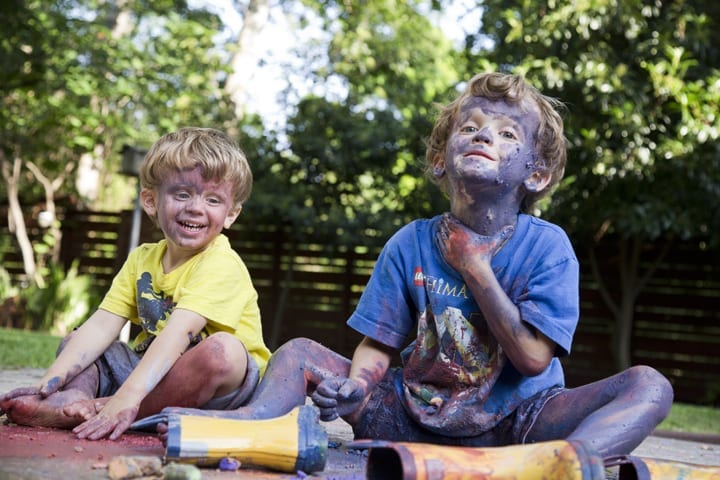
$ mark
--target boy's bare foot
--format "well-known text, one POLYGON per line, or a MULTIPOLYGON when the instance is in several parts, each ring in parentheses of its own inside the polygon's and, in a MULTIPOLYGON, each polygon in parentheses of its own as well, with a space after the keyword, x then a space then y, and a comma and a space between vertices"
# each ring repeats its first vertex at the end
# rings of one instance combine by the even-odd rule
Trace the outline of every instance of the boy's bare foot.
POLYGON ((72 428, 83 422, 83 418, 66 415, 63 410, 66 405, 82 400, 87 400, 86 396, 80 391, 72 389, 54 393, 45 399, 38 395, 30 395, 17 397, 4 403, 3 408, 9 420, 20 425, 62 428, 72 428))

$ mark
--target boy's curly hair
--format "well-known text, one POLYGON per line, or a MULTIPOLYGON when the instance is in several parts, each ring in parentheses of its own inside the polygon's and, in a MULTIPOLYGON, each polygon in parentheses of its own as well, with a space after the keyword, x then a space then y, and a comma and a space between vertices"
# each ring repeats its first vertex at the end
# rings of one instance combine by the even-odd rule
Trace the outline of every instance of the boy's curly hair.
POLYGON ((253 177, 247 158, 238 144, 224 133, 211 128, 191 127, 184 127, 163 136, 155 142, 146 155, 140 167, 139 176, 142 188, 157 189, 170 172, 201 167, 203 179, 226 180, 232 182, 235 207, 240 207, 249 197, 252 189, 253 177))
POLYGON ((550 184, 541 192, 528 192, 521 205, 521 211, 527 214, 538 200, 550 192, 563 176, 566 162, 567 152, 562 119, 558 111, 564 108, 564 104, 558 100, 544 95, 531 85, 521 76, 496 72, 476 74, 470 81, 462 94, 446 106, 440 106, 439 114, 427 143, 425 159, 425 173, 428 178, 439 186, 442 191, 447 193, 446 177, 437 178, 432 172, 439 156, 444 159, 448 140, 463 104, 470 97, 483 97, 494 100, 503 99, 513 104, 526 105, 530 102, 537 106, 540 114, 540 121, 536 137, 537 169, 551 172, 550 184))

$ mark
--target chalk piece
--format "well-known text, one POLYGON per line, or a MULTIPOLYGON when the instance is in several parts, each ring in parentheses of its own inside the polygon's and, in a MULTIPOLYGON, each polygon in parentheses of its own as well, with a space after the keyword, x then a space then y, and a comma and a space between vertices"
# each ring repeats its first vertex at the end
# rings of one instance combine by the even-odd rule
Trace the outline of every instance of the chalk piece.
POLYGON ((163 468, 163 480, 202 480, 202 474, 199 468, 194 465, 188 464, 170 463, 163 468))
POLYGON ((162 474, 162 462, 160 457, 144 456, 119 456, 113 458, 108 465, 108 475, 111 480, 126 480, 162 474))

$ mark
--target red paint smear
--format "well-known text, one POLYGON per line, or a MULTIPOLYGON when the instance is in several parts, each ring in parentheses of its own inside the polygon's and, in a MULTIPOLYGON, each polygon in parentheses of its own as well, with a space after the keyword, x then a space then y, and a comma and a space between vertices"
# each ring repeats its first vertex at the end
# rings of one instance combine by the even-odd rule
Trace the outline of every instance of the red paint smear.
POLYGON ((117 441, 103 440, 94 441, 77 439, 71 431, 67 430, 38 427, 27 427, 15 425, 0 425, 0 458, 10 457, 46 459, 51 458, 60 458, 64 460, 78 461, 107 462, 116 456, 163 456, 165 451, 160 439, 155 435, 126 432, 117 441))

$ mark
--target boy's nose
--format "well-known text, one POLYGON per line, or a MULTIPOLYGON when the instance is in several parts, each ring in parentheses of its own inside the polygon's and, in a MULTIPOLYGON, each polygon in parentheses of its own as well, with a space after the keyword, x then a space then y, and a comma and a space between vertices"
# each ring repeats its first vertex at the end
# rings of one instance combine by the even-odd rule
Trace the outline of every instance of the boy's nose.
POLYGON ((185 208, 192 211, 199 210, 202 199, 197 196, 192 196, 185 204, 185 208))
POLYGON ((492 143, 493 138, 489 128, 486 127, 479 130, 473 138, 473 141, 477 142, 488 143, 492 143))

